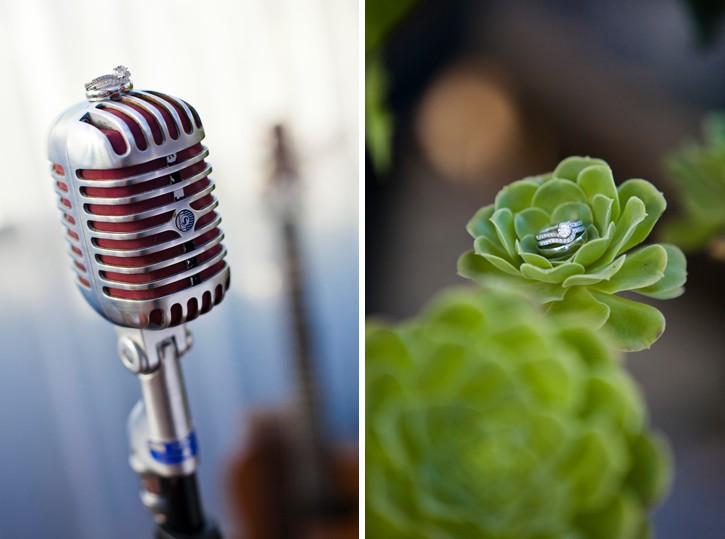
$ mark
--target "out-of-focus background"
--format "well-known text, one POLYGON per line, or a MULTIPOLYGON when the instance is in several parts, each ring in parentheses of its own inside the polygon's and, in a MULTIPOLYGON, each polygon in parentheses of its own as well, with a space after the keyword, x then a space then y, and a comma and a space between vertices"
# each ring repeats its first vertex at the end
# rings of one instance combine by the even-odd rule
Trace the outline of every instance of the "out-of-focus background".
POLYGON ((0 535, 3 539, 48 538, 84 539, 150 537, 153 521, 139 500, 137 478, 128 466, 127 415, 140 395, 137 380, 119 363, 113 327, 87 306, 74 286, 46 157, 46 132, 54 117, 84 97, 84 83, 123 64, 129 67, 136 88, 168 92, 193 104, 204 123, 232 272, 231 291, 220 306, 191 324, 196 343, 183 362, 190 402, 198 433, 202 461, 199 474, 205 507, 229 534, 243 525, 230 491, 230 478, 245 449, 250 414, 291 403, 295 390, 290 311, 284 273, 280 222, 271 210, 265 185, 272 171, 273 125, 283 123, 294 151, 301 184, 300 236, 303 280, 326 429, 332 444, 356 444, 358 427, 358 11, 356 0, 253 0, 200 3, 187 1, 0 0, 0 156, 0 367, 0 535))
MULTIPOLYGON (((678 199, 668 180, 664 159, 687 139, 697 137, 705 113, 725 107, 725 34, 720 3, 678 0, 608 1, 535 0, 419 0, 390 32, 378 53, 384 67, 389 118, 394 118, 391 165, 379 167, 374 144, 368 146, 366 180, 366 312, 400 318, 412 315, 440 288, 465 281, 456 275, 457 257, 473 245, 464 227, 479 207, 490 203, 502 185, 523 177, 552 170, 562 157, 588 154, 609 161, 618 183, 635 176, 651 180, 665 193, 671 206, 663 219, 678 213, 678 199)), ((725 375, 722 328, 725 317, 725 267, 703 255, 690 256, 687 293, 679 299, 655 303, 667 316, 667 332, 650 350, 628 357, 627 366, 640 383, 651 410, 653 424, 670 438, 676 461, 676 477, 671 495, 654 516, 658 539, 713 538, 725 537, 725 375)), ((367 21, 379 20, 368 12, 367 21)))

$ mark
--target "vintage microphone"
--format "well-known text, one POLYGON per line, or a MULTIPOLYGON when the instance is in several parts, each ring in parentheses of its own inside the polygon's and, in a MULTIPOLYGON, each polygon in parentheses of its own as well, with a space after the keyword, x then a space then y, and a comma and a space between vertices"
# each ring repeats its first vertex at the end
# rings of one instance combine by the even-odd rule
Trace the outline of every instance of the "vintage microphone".
POLYGON ((156 538, 220 539, 217 528, 203 513, 196 478, 198 461, 197 442, 186 396, 179 360, 192 344, 191 334, 184 325, 220 303, 229 287, 230 272, 226 261, 214 188, 206 158, 209 151, 200 143, 205 135, 198 113, 185 101, 154 91, 133 91, 129 70, 119 65, 111 75, 100 76, 86 85, 86 101, 66 109, 52 124, 48 141, 48 152, 76 283, 91 306, 116 326, 119 352, 124 365, 139 378, 142 396, 129 417, 130 463, 141 479, 141 499, 156 518, 156 538))

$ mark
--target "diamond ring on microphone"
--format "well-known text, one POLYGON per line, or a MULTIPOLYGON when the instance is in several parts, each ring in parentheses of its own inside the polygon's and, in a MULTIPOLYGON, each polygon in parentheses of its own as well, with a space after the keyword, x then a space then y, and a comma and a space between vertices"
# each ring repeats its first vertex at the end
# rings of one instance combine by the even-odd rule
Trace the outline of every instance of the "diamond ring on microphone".
POLYGON ((537 241, 537 250, 544 256, 548 258, 556 258, 575 251, 586 241, 586 229, 582 221, 566 221, 542 229, 535 237, 537 241))
POLYGON ((95 78, 90 82, 85 84, 86 96, 89 101, 96 101, 111 97, 118 96, 120 93, 127 92, 133 89, 133 84, 130 79, 131 75, 130 71, 124 65, 119 65, 114 69, 112 74, 103 75, 95 78))

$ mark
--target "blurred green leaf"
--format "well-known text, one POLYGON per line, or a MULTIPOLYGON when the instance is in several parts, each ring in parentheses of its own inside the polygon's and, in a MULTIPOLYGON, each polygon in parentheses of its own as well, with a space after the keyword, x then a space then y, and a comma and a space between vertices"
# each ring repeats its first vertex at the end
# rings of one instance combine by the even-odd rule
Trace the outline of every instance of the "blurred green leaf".
POLYGON ((627 478, 627 483, 639 497, 641 503, 651 505, 664 497, 672 481, 671 472, 671 457, 669 448, 665 440, 660 436, 655 434, 646 436, 638 433, 633 436, 631 444, 633 455, 633 463, 627 478))
MULTIPOLYGON (((704 120, 702 144, 690 140, 678 151, 669 156, 666 163, 669 174, 679 195, 683 214, 666 228, 665 238, 688 251, 702 250, 721 238, 725 231, 725 213, 721 210, 725 204, 725 127, 725 114, 715 112, 708 115, 704 120)), ((710 253, 718 258, 722 258, 719 253, 710 253)))
POLYGON ((391 163, 391 149, 394 118, 387 108, 387 80, 381 58, 373 54, 366 62, 365 79, 365 131, 366 143, 375 168, 381 171, 387 170, 391 163))
POLYGON ((417 2, 417 0, 394 0, 390 1, 382 0, 366 0, 365 5, 365 36, 366 56, 380 48, 389 33, 405 16, 417 2))

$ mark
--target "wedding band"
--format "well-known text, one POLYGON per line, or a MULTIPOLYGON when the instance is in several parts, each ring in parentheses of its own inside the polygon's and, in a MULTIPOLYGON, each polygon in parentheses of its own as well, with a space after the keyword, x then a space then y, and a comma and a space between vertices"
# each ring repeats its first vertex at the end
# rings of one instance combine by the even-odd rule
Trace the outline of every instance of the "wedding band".
POLYGON ((574 251, 586 241, 586 229, 582 221, 567 221, 547 227, 540 231, 535 237, 537 241, 537 248, 542 255, 548 258, 554 258, 574 251))
POLYGON ((566 221, 543 229, 536 236, 536 240, 538 241, 550 239, 554 239, 558 241, 565 240, 571 236, 573 232, 575 234, 585 230, 582 221, 566 221))
POLYGON ((98 77, 85 84, 86 98, 91 101, 98 101, 125 92, 129 91, 133 88, 133 84, 130 79, 130 71, 124 66, 118 66, 113 70, 113 74, 109 74, 98 77))

